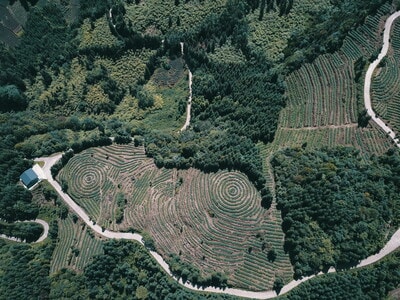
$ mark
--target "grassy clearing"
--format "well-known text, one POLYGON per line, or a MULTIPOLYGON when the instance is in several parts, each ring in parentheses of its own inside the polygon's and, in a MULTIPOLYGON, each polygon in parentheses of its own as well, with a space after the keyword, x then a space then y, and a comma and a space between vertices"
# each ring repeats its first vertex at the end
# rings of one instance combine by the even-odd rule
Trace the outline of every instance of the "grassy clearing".
POLYGON ((59 152, 67 150, 68 146, 69 145, 77 141, 94 138, 99 136, 100 132, 96 129, 89 131, 73 131, 69 129, 65 129, 63 130, 55 131, 43 134, 33 135, 26 139, 22 142, 16 144, 15 148, 22 151, 25 153, 30 155, 30 157, 39 157, 46 153, 51 153, 51 151, 47 151, 47 148, 55 151, 52 152, 59 152))
POLYGON ((119 119, 126 120, 130 124, 132 128, 141 128, 141 129, 162 131, 170 133, 176 133, 181 127, 185 121, 185 113, 187 99, 189 95, 187 72, 184 62, 181 58, 170 60, 165 58, 164 66, 157 69, 146 85, 143 86, 143 90, 154 100, 154 106, 146 109, 139 108, 138 103, 138 99, 132 96, 126 96, 116 110, 114 116, 119 119))

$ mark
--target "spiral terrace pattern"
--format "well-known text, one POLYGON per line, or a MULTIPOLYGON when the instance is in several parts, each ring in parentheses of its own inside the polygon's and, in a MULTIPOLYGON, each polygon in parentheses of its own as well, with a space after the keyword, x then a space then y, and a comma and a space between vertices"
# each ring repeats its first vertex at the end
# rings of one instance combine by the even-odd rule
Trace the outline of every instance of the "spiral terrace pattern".
POLYGON ((97 161, 93 158, 88 155, 83 155, 85 156, 73 157, 68 164, 68 171, 64 173, 61 179, 68 179, 69 186, 68 188, 70 193, 73 197, 86 198, 98 198, 101 190, 105 188, 105 184, 107 180, 107 169, 105 165, 97 161))
MULTIPOLYGON (((210 275, 210 271, 218 271, 226 273, 229 277, 232 284, 250 289, 262 289, 268 287, 276 269, 279 268, 283 273, 291 271, 290 267, 286 269, 286 261, 282 247, 282 235, 276 233, 280 225, 266 219, 268 212, 262 208, 260 196, 255 188, 244 174, 237 172, 220 171, 216 173, 206 174, 194 169, 185 171, 180 171, 176 176, 183 178, 183 183, 173 198, 166 198, 166 193, 158 190, 161 187, 167 187, 168 176, 165 183, 157 185, 152 196, 152 202, 147 202, 144 209, 150 213, 146 216, 141 214, 144 228, 152 234, 160 251, 165 257, 170 253, 180 254, 183 260, 190 263, 203 270, 203 275, 210 275), (267 251, 261 251, 263 241, 255 237, 256 233, 260 233, 268 244, 279 252, 281 260, 272 264, 267 261, 267 251), (254 249, 249 254, 249 248, 254 249)), ((137 216, 142 212, 141 208, 132 208, 137 216)))
POLYGON ((254 214, 249 209, 253 202, 257 202, 257 195, 256 191, 247 178, 243 174, 223 172, 215 176, 210 195, 212 197, 214 196, 215 201, 214 203, 217 209, 222 213, 234 213, 236 217, 250 216, 254 214))
POLYGON ((276 268, 289 277, 291 273, 290 262, 283 252, 282 235, 278 221, 268 219, 269 212, 261 207, 260 195, 245 175, 239 172, 222 171, 215 173, 206 174, 194 169, 177 171, 157 168, 152 159, 145 156, 144 148, 132 145, 118 145, 89 149, 73 157, 60 173, 60 179, 68 182, 68 192, 88 213, 97 224, 118 231, 133 228, 150 232, 160 252, 166 257, 171 253, 182 253, 182 259, 195 265, 204 271, 203 275, 209 275, 213 271, 221 271, 229 275, 231 284, 249 289, 264 289, 270 287, 276 268), (122 192, 126 198, 122 223, 116 223, 116 214, 118 207, 116 202, 117 194, 122 192), (274 263, 268 262, 267 255, 268 250, 262 251, 263 242, 278 251, 278 259, 274 263), (264 239, 254 237, 258 232, 264 239), (249 253, 249 247, 255 250, 249 253))
MULTIPOLYGON (((213 202, 206 198, 211 198, 208 186, 200 184, 206 175, 188 169, 186 181, 182 186, 187 185, 192 186, 191 190, 183 187, 175 205, 171 199, 157 203, 157 199, 153 200, 155 206, 153 210, 156 218, 166 212, 166 220, 173 223, 164 223, 160 220, 160 224, 164 224, 168 229, 173 231, 179 221, 173 213, 176 211, 189 230, 189 238, 191 237, 198 242, 199 238, 208 237, 210 242, 214 242, 214 236, 220 234, 220 238, 231 237, 231 240, 239 244, 238 250, 242 252, 243 240, 248 240, 249 233, 254 234, 258 228, 245 226, 243 220, 237 220, 234 215, 229 221, 236 222, 233 224, 226 222, 234 229, 230 232, 215 232, 217 221, 213 222, 213 217, 204 214, 204 208, 213 208, 212 204, 213 202), (204 199, 207 203, 211 202, 211 206, 200 203, 196 203, 196 199, 204 199), (198 213, 192 211, 193 207, 201 208, 198 213), (249 232, 244 235, 243 230, 249 232), (179 204, 182 206, 180 210, 178 208, 179 204), (172 212, 172 217, 168 215, 172 212), (164 211, 160 208, 166 208, 164 211), (202 230, 199 232, 199 226, 202 230)), ((50 183, 64 200, 90 228, 99 234, 107 238, 136 240, 142 243, 142 236, 136 234, 124 232, 114 232, 107 229, 105 230, 90 220, 86 212, 78 205, 66 194, 62 192, 61 187, 51 176, 50 169, 62 155, 57 155, 52 157, 39 158, 38 161, 45 161, 45 173, 50 183)), ((228 288, 223 290, 211 287, 203 288, 194 287, 185 282, 186 287, 193 290, 220 293, 234 295, 247 298, 266 299, 276 297, 276 293, 271 290, 256 292, 243 289, 228 288)), ((400 228, 391 238, 385 246, 379 253, 371 256, 360 262, 356 267, 366 266, 374 263, 397 249, 400 244, 400 228)), ((400 11, 390 16, 386 22, 384 34, 384 46, 388 43, 390 30, 392 23, 395 18, 400 17, 400 11)), ((281 291, 282 294, 286 293, 314 276, 310 276, 297 281, 292 281, 284 286, 281 291)), ((151 251, 149 252, 157 261, 162 268, 172 277, 169 266, 157 252, 151 251)), ((259 270, 267 261, 262 261, 261 263, 245 270, 246 274, 259 270)), ((228 195, 234 199, 239 192, 236 187, 228 187, 228 195)), ((260 215, 257 211, 257 207, 253 202, 252 210, 255 216, 260 215)), ((221 239, 214 244, 228 244, 227 240, 221 239)), ((226 254, 224 258, 229 259, 228 252, 236 247, 231 247, 224 253, 226 254)), ((168 243, 169 236, 163 237, 160 230, 159 235, 168 243)), ((186 247, 191 241, 177 245, 178 248, 182 246, 186 247)), ((231 267, 236 274, 239 271, 233 263, 231 267)), ((169 242, 176 248, 178 241, 174 240, 169 242)), ((212 177, 218 175, 210 175, 208 180, 212 182, 212 177)), ((268 223, 265 218, 261 218, 264 224, 268 223)), ((154 222, 153 227, 159 226, 154 222)), ((172 177, 172 182, 176 179, 176 177, 172 177)), ((222 214, 219 219, 224 220, 222 214)), ((329 272, 335 271, 332 267, 329 272)), ((246 281, 250 286, 252 282, 246 281)), ((364 90, 369 92, 369 87, 364 90)))

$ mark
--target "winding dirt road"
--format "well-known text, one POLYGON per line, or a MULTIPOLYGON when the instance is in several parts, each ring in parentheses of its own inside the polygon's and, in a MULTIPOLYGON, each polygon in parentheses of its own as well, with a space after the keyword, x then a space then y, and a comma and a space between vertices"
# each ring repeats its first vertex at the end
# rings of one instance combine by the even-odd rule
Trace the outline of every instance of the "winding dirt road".
MULTIPOLYGON (((35 161, 43 161, 45 164, 43 169, 48 181, 54 188, 69 207, 91 228, 97 233, 107 238, 118 239, 136 240, 143 245, 142 236, 136 233, 116 232, 104 230, 93 222, 82 208, 75 203, 69 195, 63 192, 59 183, 52 178, 50 169, 61 157, 61 153, 55 156, 39 158, 35 161)), ((204 291, 216 293, 221 293, 238 296, 246 298, 261 299, 270 299, 277 296, 276 292, 272 290, 257 292, 231 288, 221 289, 212 287, 202 288, 198 288, 188 283, 183 283, 172 275, 169 266, 161 256, 156 251, 149 251, 150 253, 164 270, 169 275, 179 282, 182 285, 189 289, 197 291, 204 291)), ((400 228, 386 244, 379 253, 371 256, 360 262, 355 268, 366 266, 376 262, 397 249, 400 245, 400 228)), ((299 280, 293 280, 282 288, 280 295, 288 292, 302 283, 314 277, 313 275, 299 280)), ((335 272, 335 268, 331 268, 328 272, 335 272)), ((323 274, 322 272, 317 275, 323 274)))
POLYGON ((387 54, 389 48, 390 42, 390 35, 393 22, 400 16, 400 11, 399 11, 392 14, 387 20, 385 24, 383 39, 383 45, 380 53, 377 58, 374 62, 370 64, 365 77, 364 90, 364 104, 368 114, 371 118, 384 132, 388 134, 395 143, 397 147, 400 147, 399 138, 396 138, 396 136, 392 129, 388 126, 378 117, 376 115, 372 108, 370 90, 371 82, 374 71, 381 61, 387 54))
MULTIPOLYGON (((43 169, 48 181, 54 188, 69 207, 91 228, 99 234, 107 238, 135 240, 143 244, 141 235, 135 233, 115 232, 107 230, 103 230, 100 226, 91 221, 86 212, 71 199, 69 195, 63 192, 60 185, 52 178, 50 170, 52 166, 61 158, 60 154, 49 157, 39 158, 35 160, 45 162, 43 169)), ((386 54, 389 46, 389 39, 391 27, 394 20, 400 16, 400 11, 390 16, 386 22, 385 26, 383 47, 378 59, 371 64, 368 69, 365 80, 364 94, 365 102, 365 106, 369 114, 372 118, 396 143, 396 145, 400 147, 399 141, 395 137, 394 133, 389 127, 385 125, 383 121, 376 117, 371 107, 370 92, 370 87, 372 75, 375 68, 386 54)), ((262 299, 269 299, 277 296, 276 292, 271 290, 269 291, 255 292, 231 288, 221 289, 210 287, 204 289, 195 287, 187 283, 183 284, 180 280, 180 284, 192 290, 228 294, 247 298, 262 299)), ((378 254, 373 255, 361 261, 355 268, 366 266, 376 262, 392 252, 400 246, 400 228, 391 238, 378 254)), ((280 293, 281 295, 288 292, 302 283, 314 277, 313 275, 299 280, 294 280, 283 287, 280 293)), ((168 265, 160 255, 154 251, 150 251, 150 253, 164 270, 173 278, 170 269, 168 265)), ((190 95, 188 103, 187 116, 186 122, 181 131, 186 129, 190 122, 191 88, 191 80, 192 76, 189 69, 189 81, 190 95)), ((335 272, 335 268, 331 268, 328 272, 335 272)), ((183 43, 181 43, 181 48, 183 53, 183 43)))

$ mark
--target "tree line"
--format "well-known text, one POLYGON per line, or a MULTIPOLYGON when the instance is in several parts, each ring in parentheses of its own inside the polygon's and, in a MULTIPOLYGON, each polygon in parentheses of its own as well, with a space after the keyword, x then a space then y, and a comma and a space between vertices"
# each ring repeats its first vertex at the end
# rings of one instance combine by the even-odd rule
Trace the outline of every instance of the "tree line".
POLYGON ((217 295, 194 293, 180 287, 176 281, 172 279, 162 271, 155 261, 142 246, 135 242, 119 240, 111 240, 104 243, 103 248, 105 254, 97 255, 93 261, 89 263, 82 274, 78 274, 70 270, 63 270, 52 278, 52 287, 49 299, 72 298, 78 295, 85 299, 97 299, 101 298, 114 299, 118 298, 131 299, 224 299, 233 299, 234 297, 223 295, 217 295))
POLYGON ((400 178, 400 156, 397 150, 392 150, 381 157, 373 157, 364 162, 358 151, 352 148, 339 148, 308 151, 302 148, 288 149, 276 154, 271 161, 275 173, 277 206, 281 211, 283 221, 282 228, 285 234, 284 248, 289 254, 294 270, 296 279, 323 271, 327 271, 332 265, 337 269, 344 269, 354 266, 361 260, 379 251, 384 245, 392 229, 397 229, 400 221, 398 208, 400 204, 399 188, 400 178))

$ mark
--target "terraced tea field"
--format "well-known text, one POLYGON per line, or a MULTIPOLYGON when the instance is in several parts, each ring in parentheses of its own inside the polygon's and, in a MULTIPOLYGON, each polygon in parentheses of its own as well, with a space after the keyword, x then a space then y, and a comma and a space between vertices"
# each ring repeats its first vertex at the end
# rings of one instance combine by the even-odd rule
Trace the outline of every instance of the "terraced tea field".
POLYGON ((390 9, 390 5, 385 5, 380 10, 378 14, 372 17, 368 17, 363 25, 358 29, 350 33, 344 42, 341 50, 333 54, 320 55, 313 63, 306 64, 287 78, 287 107, 281 112, 280 121, 280 127, 296 128, 328 126, 330 125, 339 126, 357 123, 357 116, 363 105, 361 96, 358 100, 357 93, 357 86, 355 82, 354 63, 362 56, 367 62, 370 57, 380 49, 382 41, 381 35, 386 15, 390 9))
POLYGON ((313 148, 330 147, 334 147, 339 145, 348 146, 352 146, 358 149, 366 155, 375 154, 381 154, 391 147, 391 142, 382 131, 381 132, 377 126, 373 125, 367 128, 359 128, 357 124, 350 124, 342 126, 334 127, 335 126, 317 127, 291 128, 280 128, 276 134, 274 143, 269 145, 267 153, 289 147, 298 147, 305 146, 313 148))
MULTIPOLYGON (((286 80, 287 88, 287 105, 281 112, 275 139, 271 144, 261 147, 264 156, 268 158, 274 152, 287 147, 309 147, 313 148, 332 147, 339 145, 350 146, 360 149, 361 153, 366 155, 381 154, 389 149, 392 145, 391 141, 379 127, 371 121, 367 128, 359 128, 357 122, 358 114, 364 107, 361 89, 361 85, 355 81, 354 63, 360 58, 364 58, 367 65, 370 57, 380 49, 382 41, 382 33, 385 20, 390 9, 390 5, 384 5, 380 10, 377 15, 368 17, 363 25, 355 31, 351 32, 345 40, 341 49, 336 53, 323 55, 317 58, 313 63, 307 64, 291 74, 286 80)), ((375 83, 376 93, 382 99, 388 95, 392 95, 392 106, 396 103, 395 91, 396 87, 379 86, 379 82, 388 82, 394 85, 399 82, 391 79, 387 81, 387 70, 382 70, 375 83)), ((379 102, 381 113, 389 110, 387 102, 379 102)), ((399 106, 390 110, 395 114, 399 106)), ((388 62, 386 66, 391 66, 392 62, 388 62)), ((391 72, 396 72, 394 65, 391 72)))
POLYGON ((81 220, 73 221, 71 213, 67 218, 63 220, 60 219, 58 223, 59 229, 58 242, 53 254, 50 267, 50 274, 54 273, 64 268, 70 268, 81 272, 90 261, 94 255, 102 253, 102 243, 100 239, 94 237, 93 233, 81 220))
POLYGON ((400 133, 400 74, 399 70, 400 58, 400 24, 397 19, 393 25, 391 42, 388 53, 382 66, 378 66, 373 78, 371 88, 372 92, 371 94, 372 104, 375 111, 395 132, 400 133))
POLYGON ((292 275, 292 269, 288 258, 283 251, 283 234, 281 230, 279 214, 273 206, 269 211, 261 208, 261 196, 243 173, 223 171, 207 174, 194 169, 176 171, 156 168, 152 160, 145 156, 144 148, 129 144, 89 149, 73 157, 60 174, 60 180, 68 182, 68 192, 89 214, 98 224, 116 231, 133 229, 148 231, 155 241, 158 251, 166 258, 171 252, 180 255, 182 260, 193 264, 207 275, 214 271, 220 271, 229 275, 229 282, 237 287, 256 290, 263 290, 271 288, 276 274, 289 280, 292 275), (116 200, 118 193, 123 193, 125 199, 123 220, 119 225, 116 221, 116 215, 119 208, 116 200), (277 259, 273 262, 268 261, 267 254, 272 248, 277 252, 277 259))

